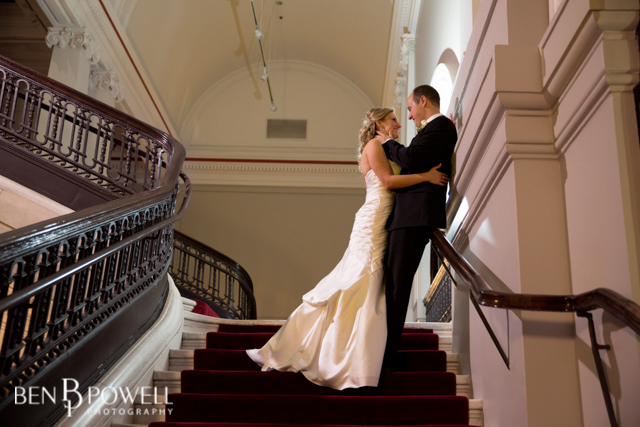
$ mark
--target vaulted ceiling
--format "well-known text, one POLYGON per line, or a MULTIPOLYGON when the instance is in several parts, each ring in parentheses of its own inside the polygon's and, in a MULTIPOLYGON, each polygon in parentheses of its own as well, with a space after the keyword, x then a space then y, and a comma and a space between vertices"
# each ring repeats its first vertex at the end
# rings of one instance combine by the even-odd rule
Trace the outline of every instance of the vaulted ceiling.
MULTIPOLYGON (((248 68, 257 76, 262 75, 260 49, 254 34, 255 26, 250 0, 138 0, 121 19, 126 27, 127 33, 154 84, 173 123, 179 130, 196 102, 207 89, 231 73, 248 68)), ((265 37, 262 42, 267 60, 293 60, 310 62, 330 69, 342 75, 354 84, 377 106, 382 102, 393 10, 393 0, 254 0, 257 17, 265 37)))

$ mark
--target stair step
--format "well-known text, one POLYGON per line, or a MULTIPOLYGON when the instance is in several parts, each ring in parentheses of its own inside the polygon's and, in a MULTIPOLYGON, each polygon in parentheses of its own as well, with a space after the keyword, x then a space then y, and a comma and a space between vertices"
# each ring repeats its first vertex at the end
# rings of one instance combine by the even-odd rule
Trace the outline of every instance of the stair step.
MULTIPOLYGON (((192 350, 206 348, 207 333, 202 333, 184 332, 182 339, 181 349, 186 350, 192 350)), ((452 340, 451 336, 442 336, 438 335, 438 349, 439 349, 448 353, 451 353, 452 347, 452 340)), ((251 348, 257 348, 256 346, 251 348)), ((261 347, 263 344, 258 346, 261 347)))
POLYGON ((134 406, 135 413, 134 414, 134 423, 137 424, 148 425, 153 422, 161 421, 165 421, 167 415, 169 411, 173 411, 173 407, 167 409, 164 403, 155 404, 153 403, 135 403, 134 406))
POLYGON ((480 427, 484 427, 483 402, 482 400, 476 399, 469 399, 469 424, 480 427))
POLYGON ((154 371, 153 376, 153 385, 164 393, 165 387, 168 393, 177 393, 181 392, 181 383, 180 372, 176 371, 154 371))
MULTIPOLYGON (((187 310, 184 314, 185 323, 184 324, 184 331, 198 333, 217 332, 220 325, 251 326, 255 326, 268 325, 280 327, 286 321, 282 320, 237 320, 218 318, 197 314, 187 310)), ((435 333, 442 337, 451 336, 452 330, 451 323, 433 322, 406 322, 404 329, 430 329, 435 333)))
MULTIPOLYGON (((169 371, 175 371, 179 372, 183 370, 194 370, 194 350, 170 350, 169 355, 169 371)), ((459 355, 455 354, 446 354, 446 372, 451 372, 457 375, 459 374, 459 355)), ((252 365, 246 366, 251 370, 259 370, 259 367, 249 359, 252 365)), ((237 349, 238 354, 243 352, 237 349)))
POLYGON ((321 387, 310 382, 301 373, 271 371, 265 372, 248 372, 228 371, 195 370, 182 372, 182 392, 194 394, 269 394, 312 395, 401 396, 417 395, 424 396, 456 396, 456 377, 453 373, 439 372, 393 372, 385 374, 383 378, 384 388, 368 387, 340 391, 327 387, 321 387))
MULTIPOLYGON (((153 376, 154 386, 164 393, 164 388, 166 387, 168 393, 177 393, 181 392, 181 372, 175 371, 155 371, 153 376)), ((456 395, 459 396, 470 397, 470 376, 466 375, 456 375, 456 395)))
POLYGON ((467 398, 452 396, 443 397, 439 396, 310 396, 280 395, 222 395, 188 394, 174 394, 169 397, 173 404, 173 411, 167 415, 167 421, 198 422, 250 422, 301 423, 308 422, 311 416, 316 423, 332 424, 337 423, 358 425, 383 424, 416 424, 420 423, 435 424, 467 424, 469 416, 469 402, 467 398))
POLYGON ((191 370, 194 366, 194 350, 169 350, 169 371, 177 371, 179 372, 187 369, 191 370))
MULTIPOLYGON (((275 333, 280 329, 282 325, 267 324, 263 325, 249 325, 227 324, 220 324, 218 328, 217 332, 233 333, 264 332, 268 332, 275 333)), ((410 328, 404 328, 402 333, 434 333, 433 329, 429 329, 412 327, 410 328)))
MULTIPOLYGON (((167 416, 171 416, 174 410, 174 405, 175 402, 174 395, 170 395, 169 400, 172 404, 168 410, 164 404, 146 404, 136 403, 134 407, 135 411, 134 424, 118 423, 111 424, 111 427, 141 427, 149 425, 151 423, 164 421, 167 416)), ((468 399, 468 408, 469 426, 484 427, 483 410, 483 404, 482 400, 468 399)), ((167 424, 159 424, 155 427, 170 427, 173 423, 167 424)), ((207 423, 197 424, 201 427, 205 427, 207 423)), ((429 424, 432 427, 438 427, 438 425, 429 424)), ((242 425, 233 423, 235 427, 242 425)), ((273 427, 273 424, 269 424, 269 427, 273 427)), ((439 427, 445 427, 444 424, 439 427)), ((461 427, 457 423, 456 426, 461 427)), ((417 426, 412 424, 413 427, 417 426)))
POLYGON ((225 324, 226 325, 276 325, 281 326, 284 322, 284 320, 236 320, 219 318, 193 313, 189 311, 184 311, 184 332, 198 332, 202 333, 218 331, 219 325, 225 324))
MULTIPOLYGON (((294 427, 362 427, 362 426, 338 424, 300 424, 262 423, 237 423, 233 422, 229 423, 221 422, 206 422, 202 423, 180 422, 160 422, 150 424, 149 427, 294 427)), ((482 427, 478 425, 444 424, 431 424, 427 425, 423 424, 413 424, 411 425, 393 425, 392 427, 482 427)), ((389 425, 368 425, 365 427, 390 427, 389 425)))
MULTIPOLYGON (((206 348, 212 349, 244 350, 249 349, 260 348, 266 344, 274 335, 274 333, 268 332, 244 333, 211 332, 206 334, 206 348)), ((402 334, 399 346, 399 350, 438 350, 438 335, 429 333, 409 333, 402 334)))
MULTIPOLYGON (((206 349, 194 350, 194 369, 199 370, 229 370, 236 371, 240 370, 253 371, 259 371, 260 367, 250 359, 245 350, 228 350, 206 349)), ((403 372, 414 371, 445 372, 447 368, 447 357, 446 353, 436 350, 407 350, 403 351, 399 351, 397 357, 397 365, 394 370, 403 372)))

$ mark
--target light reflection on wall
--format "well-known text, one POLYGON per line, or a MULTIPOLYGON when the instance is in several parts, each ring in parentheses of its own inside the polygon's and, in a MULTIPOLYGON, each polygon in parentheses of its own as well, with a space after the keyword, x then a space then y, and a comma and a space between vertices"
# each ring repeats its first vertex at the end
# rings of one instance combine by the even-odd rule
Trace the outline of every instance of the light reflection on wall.
POLYGON ((440 111, 444 114, 448 111, 453 89, 453 83, 448 68, 444 63, 440 63, 434 71, 430 85, 438 91, 440 98, 440 111))
POLYGON ((469 211, 469 205, 468 201, 466 197, 464 197, 460 204, 455 216, 450 225, 449 230, 447 237, 450 241, 454 237, 461 225, 466 218, 469 211))

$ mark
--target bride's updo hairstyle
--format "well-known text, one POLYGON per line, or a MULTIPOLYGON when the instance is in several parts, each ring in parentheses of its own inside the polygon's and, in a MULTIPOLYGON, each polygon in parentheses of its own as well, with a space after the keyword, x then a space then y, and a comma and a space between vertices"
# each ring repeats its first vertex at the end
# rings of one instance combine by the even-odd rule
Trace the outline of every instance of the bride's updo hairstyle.
POLYGON ((376 130, 376 121, 382 121, 390 113, 394 112, 394 110, 390 108, 372 108, 366 112, 366 118, 363 122, 363 126, 360 131, 359 137, 360 143, 358 150, 358 162, 360 159, 365 145, 377 135, 376 130))

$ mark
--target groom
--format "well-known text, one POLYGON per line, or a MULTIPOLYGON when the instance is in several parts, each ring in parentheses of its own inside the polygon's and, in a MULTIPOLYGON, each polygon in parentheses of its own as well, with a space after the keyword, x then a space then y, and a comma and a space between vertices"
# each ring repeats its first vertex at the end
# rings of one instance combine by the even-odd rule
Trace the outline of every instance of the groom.
MULTIPOLYGON (((413 186, 396 190, 395 206, 387 221, 386 228, 389 233, 389 241, 386 268, 386 299, 388 332, 383 367, 388 370, 393 367, 399 342, 403 329, 414 276, 417 270, 426 245, 429 241, 434 228, 446 228, 446 186, 439 186, 428 182, 424 182, 413 186)), ((439 95, 432 86, 423 85, 415 88, 407 100, 409 119, 413 120, 419 130, 407 148, 392 139, 388 139, 383 146, 388 157, 402 168, 401 174, 411 174, 429 171, 433 167, 441 164, 439 171, 451 176, 451 159, 457 139, 457 132, 454 123, 439 112, 439 95)))

